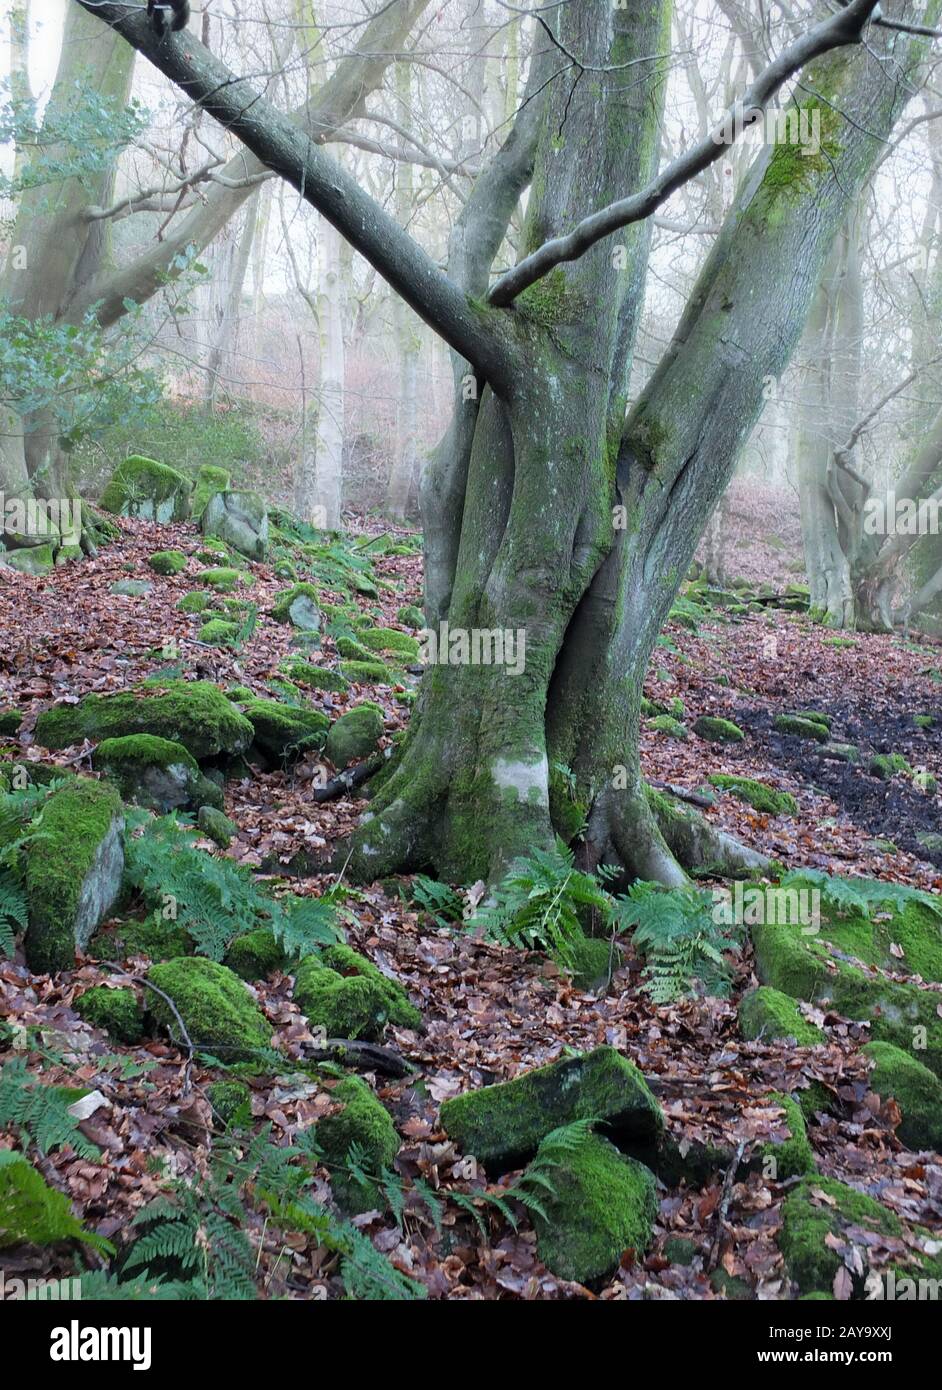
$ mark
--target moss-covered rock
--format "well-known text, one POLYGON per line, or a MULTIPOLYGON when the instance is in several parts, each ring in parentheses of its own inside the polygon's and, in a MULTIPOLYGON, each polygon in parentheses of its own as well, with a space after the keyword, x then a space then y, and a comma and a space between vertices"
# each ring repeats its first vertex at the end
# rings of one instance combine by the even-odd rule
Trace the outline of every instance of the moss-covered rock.
POLYGON ((902 1116, 896 1132, 901 1141, 914 1150, 932 1149, 942 1153, 942 1081, 911 1054, 887 1042, 871 1042, 862 1051, 874 1064, 870 1079, 871 1089, 884 1100, 895 1099, 902 1116))
POLYGON ((142 685, 135 690, 100 696, 93 694, 86 696, 77 705, 59 705, 43 712, 36 721, 36 740, 46 748, 57 749, 87 739, 97 742, 108 738, 147 733, 181 744, 198 761, 223 755, 234 756, 245 751, 252 740, 252 725, 214 684, 170 679, 159 686, 142 685))
POLYGON ((344 975, 326 965, 317 957, 309 956, 300 963, 295 972, 294 999, 313 1027, 323 1028, 328 1038, 376 1040, 380 1038, 389 1019, 389 1006, 386 991, 376 979, 360 973, 344 975))
POLYGON ((373 654, 361 642, 354 638, 346 635, 340 635, 335 640, 335 645, 340 656, 348 660, 370 663, 373 659, 373 654))
POLYGON ((336 720, 330 727, 325 746, 325 754, 336 767, 342 769, 355 760, 366 757, 376 749, 384 732, 384 716, 381 707, 370 701, 363 701, 336 720))
POLYGON ((300 659, 286 661, 280 669, 293 682, 299 686, 330 693, 345 693, 349 688, 349 682, 337 671, 314 665, 300 659))
POLYGON ((203 534, 220 538, 235 551, 253 561, 263 561, 267 555, 269 535, 268 505, 259 493, 245 490, 225 490, 212 493, 205 504, 200 523, 203 534))
POLYGON ((360 641, 371 652, 392 655, 404 662, 413 662, 417 660, 420 646, 415 638, 398 630, 384 627, 365 627, 360 630, 360 641))
POLYGON ((610 1047, 601 1047, 581 1056, 568 1058, 520 1075, 511 1081, 468 1092, 442 1103, 441 1124, 464 1152, 475 1156, 496 1173, 516 1166, 532 1157, 543 1138, 553 1130, 579 1119, 597 1119, 618 1143, 655 1140, 664 1123, 660 1109, 638 1068, 610 1047))
POLYGON ((912 773, 912 768, 906 759, 900 754, 878 754, 871 757, 868 767, 870 773, 881 780, 890 781, 894 775, 906 775, 912 773))
POLYGON ((208 590, 194 590, 185 595, 176 603, 176 610, 188 614, 198 614, 211 607, 214 601, 214 597, 208 590))
POLYGON ((22 722, 22 716, 19 711, 12 709, 0 710, 0 737, 7 738, 15 736, 19 729, 22 722))
POLYGON ((197 817, 197 823, 200 830, 221 848, 226 849, 238 831, 237 825, 217 807, 213 805, 203 804, 199 809, 197 817))
POLYGON ((225 1080, 212 1083, 206 1087, 206 1097, 210 1104, 220 1128, 239 1127, 251 1121, 251 1091, 245 1083, 238 1080, 225 1080))
POLYGON ((311 748, 323 748, 331 724, 328 716, 319 711, 288 706, 277 701, 256 697, 243 703, 244 713, 254 730, 254 743, 267 756, 275 762, 282 762, 311 748))
POLYGON ((702 716, 694 722, 692 727, 695 734, 706 741, 724 743, 732 743, 741 742, 744 738, 743 731, 733 722, 723 718, 712 716, 702 716))
MULTIPOLYGON (((251 1060, 257 1051, 271 1046, 272 1029, 255 1003, 246 986, 232 970, 225 966, 201 957, 180 957, 153 966, 147 975, 150 982, 172 999, 194 1046, 219 1056, 224 1061, 251 1060)), ((148 991, 148 1006, 156 1020, 167 1028, 176 1044, 184 1044, 175 1015, 166 1002, 153 991, 148 991)))
POLYGON ((422 1026, 422 1015, 411 1002, 406 991, 399 982, 385 975, 370 961, 345 944, 340 943, 323 949, 321 958, 328 967, 343 976, 358 976, 371 981, 384 996, 388 1021, 403 1028, 418 1029, 422 1026))
POLYGON ((52 543, 3 552, 0 556, 3 565, 20 573, 37 577, 51 573, 55 567, 55 549, 52 543))
POLYGON ((144 1020, 135 992, 128 988, 93 987, 87 990, 74 1001, 74 1008, 81 1017, 92 1026, 105 1032, 116 1042, 130 1045, 139 1041, 144 1032, 144 1020))
MULTIPOLYGON (((540 1258, 557 1277, 583 1284, 604 1278, 616 1269, 624 1252, 632 1249, 639 1258, 650 1243, 657 1209, 655 1176, 639 1161, 623 1156, 608 1140, 591 1133, 579 1144, 558 1154, 552 1147, 549 1153, 553 1165, 548 1174, 553 1193, 541 1193, 540 1200, 545 1215, 534 1212, 540 1258)), ((545 1152, 542 1144, 535 1159, 538 1165, 545 1152)))
POLYGON ((777 1039, 794 1038, 799 1046, 813 1046, 826 1040, 824 1032, 802 1016, 794 999, 776 989, 766 986, 762 986, 744 995, 739 1005, 738 1018, 741 1034, 748 1040, 771 1041, 777 1039))
POLYGON ((391 684, 394 678, 389 669, 381 662, 353 660, 346 660, 340 663, 340 669, 342 673, 349 681, 359 683, 368 683, 391 684))
POLYGON ((40 833, 25 849, 25 885, 30 918, 24 945, 28 967, 37 974, 73 968, 76 950, 86 947, 96 927, 103 921, 119 896, 124 865, 122 804, 114 787, 87 778, 77 778, 50 795, 33 827, 40 833))
POLYGON ((792 1097, 778 1092, 769 1097, 769 1103, 781 1107, 784 1112, 783 1126, 787 1131, 785 1138, 769 1140, 758 1147, 755 1163, 760 1166, 765 1177, 772 1181, 780 1183, 794 1177, 813 1172, 816 1167, 814 1156, 807 1134, 804 1115, 800 1107, 792 1097))
POLYGON ((120 924, 116 929, 97 933, 89 942, 87 953, 92 959, 101 960, 117 959, 123 960, 142 955, 155 963, 194 953, 195 944, 185 927, 172 920, 165 920, 158 911, 142 921, 130 921, 120 924))
POLYGON ((316 1127, 316 1136, 330 1170, 331 1189, 338 1204, 348 1213, 356 1214, 385 1204, 378 1188, 370 1179, 391 1168, 399 1148, 399 1138, 389 1114, 364 1081, 356 1077, 349 1077, 333 1089, 331 1099, 341 1104, 341 1110, 319 1121, 316 1127), (359 1164, 367 1178, 356 1178, 348 1171, 347 1162, 352 1148, 359 1154, 359 1164))
MULTIPOLYGON (((839 1181, 815 1175, 802 1181, 789 1193, 783 1205, 783 1221, 779 1241, 788 1272, 802 1294, 832 1291, 834 1278, 843 1263, 840 1244, 845 1241, 848 1249, 853 1245, 866 1262, 867 1247, 855 1231, 868 1232, 875 1237, 900 1238, 904 1233, 900 1219, 876 1200, 839 1181)), ((938 1277, 942 1271, 942 1261, 909 1246, 914 1262, 906 1267, 906 1274, 938 1277)), ((863 1297, 867 1269, 854 1276, 854 1296, 863 1297)), ((929 1234, 916 1228, 914 1233, 918 1239, 929 1234)))
POLYGON ((790 793, 778 791, 764 783, 753 779, 723 774, 711 774, 709 781, 715 786, 730 793, 763 814, 774 815, 796 815, 798 808, 796 800, 790 793))
POLYGON ((688 736, 688 730, 682 722, 667 714, 661 714, 645 720, 645 727, 654 732, 660 733, 677 740, 685 740, 688 736))
POLYGON ((403 605, 397 612, 396 616, 397 620, 407 626, 418 630, 424 628, 425 624, 425 618, 421 609, 415 605, 403 605))
POLYGON ((198 764, 182 744, 149 734, 137 734, 102 740, 94 753, 94 766, 117 785, 123 798, 164 815, 174 809, 188 806, 192 803, 193 793, 200 779, 198 764))
POLYGON ((219 618, 214 618, 204 623, 199 632, 199 640, 208 645, 224 647, 235 645, 239 634, 239 625, 219 618))
POLYGON ((199 572, 196 576, 197 583, 208 587, 218 592, 228 593, 233 591, 239 584, 241 576, 239 571, 229 566, 217 566, 199 572))
POLYGON ((100 500, 101 508, 115 515, 133 516, 161 523, 184 521, 189 516, 191 501, 191 484, 183 475, 172 468, 141 456, 131 456, 118 465, 100 500))
POLYGON ((194 520, 200 521, 209 500, 216 492, 224 492, 229 489, 231 478, 229 471, 221 467, 212 465, 202 465, 198 470, 192 500, 192 515, 194 520))
POLYGON ((570 961, 573 983, 577 988, 585 990, 596 990, 607 985, 619 959, 608 939, 581 936, 571 944, 570 961))
POLYGON ((170 549, 153 553, 148 560, 148 565, 156 573, 163 576, 169 576, 178 574, 185 570, 187 563, 187 558, 180 550, 170 549))
POLYGON ((287 965, 287 956, 271 931, 266 929, 258 929, 237 938, 231 943, 225 957, 225 964, 243 979, 247 981, 265 979, 276 971, 284 970, 287 965))
POLYGON ((303 631, 316 632, 320 630, 322 618, 317 589, 309 582, 296 583, 276 596, 271 612, 274 619, 281 623, 290 625, 303 631))
POLYGON ((818 721, 791 715, 783 714, 775 717, 773 721, 773 727, 777 732, 809 740, 816 741, 823 744, 828 742, 830 736, 827 726, 818 721))

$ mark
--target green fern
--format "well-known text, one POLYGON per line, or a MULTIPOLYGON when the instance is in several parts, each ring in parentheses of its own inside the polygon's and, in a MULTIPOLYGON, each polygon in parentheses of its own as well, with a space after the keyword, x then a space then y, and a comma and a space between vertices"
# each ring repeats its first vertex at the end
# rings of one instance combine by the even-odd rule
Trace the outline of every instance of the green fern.
POLYGON ((723 997, 729 992, 733 972, 723 953, 738 950, 738 941, 724 934, 723 928, 713 920, 712 899, 706 891, 695 888, 667 889, 656 883, 637 881, 617 902, 617 917, 620 928, 634 927, 633 944, 645 959, 643 989, 656 1005, 668 1004, 683 997, 698 985, 703 992, 723 997))
POLYGON ((4 1063, 0 1071, 0 1128, 11 1128, 16 1130, 24 1146, 31 1143, 44 1155, 55 1149, 68 1145, 80 1156, 97 1162, 101 1157, 100 1150, 79 1131, 77 1121, 68 1111, 73 1100, 54 1087, 43 1084, 32 1076, 22 1058, 16 1058, 4 1063))
POLYGON ((41 1246, 65 1240, 75 1239, 93 1246, 102 1254, 112 1254, 115 1248, 106 1240, 87 1230, 76 1217, 67 1198, 48 1184, 39 1172, 20 1153, 0 1149, 0 1247, 22 1242, 41 1246))
POLYGON ((468 925, 483 928, 490 937, 506 945, 544 950, 565 969, 573 965, 573 946, 582 939, 586 922, 607 924, 612 916, 613 899, 594 876, 575 869, 573 851, 557 838, 555 849, 548 851, 535 848, 528 857, 515 859, 494 892, 494 903, 480 907, 468 925))
POLYGON ((463 904, 460 896, 448 885, 419 874, 414 877, 411 887, 412 902, 428 914, 441 929, 462 921, 463 904))

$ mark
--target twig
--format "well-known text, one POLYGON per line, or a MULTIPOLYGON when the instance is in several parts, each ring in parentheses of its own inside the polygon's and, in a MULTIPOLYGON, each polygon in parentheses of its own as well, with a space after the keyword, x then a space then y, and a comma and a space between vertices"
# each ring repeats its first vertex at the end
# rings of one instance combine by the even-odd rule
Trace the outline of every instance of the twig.
POLYGON ((184 1073, 184 1095, 188 1092, 191 1086, 190 1071, 194 1058, 195 1048, 174 1000, 148 978, 133 974, 117 962, 103 961, 99 963, 104 965, 134 982, 150 989, 160 996, 168 1005, 179 1026, 183 1042, 189 1054, 184 1073))
POLYGON ((360 1040, 342 1039, 326 1039, 322 1043, 314 1044, 310 1050, 310 1060, 326 1060, 364 1070, 375 1070, 392 1077, 404 1077, 415 1073, 417 1069, 394 1049, 360 1040))
POLYGON ((713 1271, 718 1262, 724 1227, 737 1171, 742 1160, 745 1148, 745 1140, 739 1142, 724 1179, 721 1201, 717 1209, 716 1226, 716 1233, 711 1248, 707 1268, 707 1272, 713 1271))

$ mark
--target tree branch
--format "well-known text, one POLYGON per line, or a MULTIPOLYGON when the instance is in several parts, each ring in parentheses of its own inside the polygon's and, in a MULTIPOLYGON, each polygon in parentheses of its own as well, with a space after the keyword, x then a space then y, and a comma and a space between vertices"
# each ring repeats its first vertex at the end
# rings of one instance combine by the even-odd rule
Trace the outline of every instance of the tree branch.
POLYGON ((601 239, 626 226, 646 218, 666 202, 676 190, 720 158, 728 147, 728 131, 737 132, 754 123, 784 84, 810 61, 837 47, 857 44, 878 0, 852 0, 848 6, 827 18, 789 45, 760 74, 742 97, 734 103, 713 131, 665 167, 644 189, 585 218, 569 234, 549 240, 497 281, 489 293, 489 302, 496 306, 508 306, 524 290, 562 263, 578 259, 601 239))

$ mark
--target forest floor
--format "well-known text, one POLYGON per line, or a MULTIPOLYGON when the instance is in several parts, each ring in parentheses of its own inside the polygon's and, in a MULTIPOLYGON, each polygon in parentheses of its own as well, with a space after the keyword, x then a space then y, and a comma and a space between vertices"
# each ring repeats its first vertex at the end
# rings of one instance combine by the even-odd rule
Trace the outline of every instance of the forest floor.
MULTIPOLYGON (((564 1051, 612 1043, 637 1063, 651 1083, 677 1140, 732 1143, 782 1137, 782 1112, 769 1097, 817 1078, 840 1099, 839 1116, 822 1115, 808 1128, 819 1170, 870 1191, 905 1220, 942 1232, 942 1158, 906 1152, 867 1086, 867 1065, 856 1053, 868 1029, 828 1017, 827 1043, 812 1049, 742 1040, 736 1028, 736 1001, 756 983, 748 950, 740 959, 730 999, 692 998, 658 1009, 640 989, 640 964, 626 944, 609 988, 600 996, 582 992, 542 957, 503 949, 459 928, 441 928, 386 879, 357 900, 349 942, 403 982, 424 1014, 424 1033, 390 1029, 388 1039, 415 1067, 406 1081, 371 1077, 404 1141, 396 1163, 408 1196, 402 1220, 377 1212, 355 1219, 377 1249, 439 1298, 721 1298, 717 1267, 761 1299, 788 1298, 792 1293, 775 1240, 786 1189, 754 1172, 735 1181, 722 1232, 723 1172, 705 1187, 662 1190, 655 1241, 642 1261, 628 1261, 595 1293, 557 1279, 542 1266, 525 1212, 515 1233, 494 1207, 481 1202, 479 1227, 464 1208, 447 1202, 441 1231, 408 1192, 413 1179, 473 1197, 489 1187, 474 1161, 458 1153, 439 1127, 438 1104, 447 1098, 559 1058, 564 1051), (670 1236, 689 1237, 698 1251, 690 1264, 671 1263, 662 1251, 670 1236)), ((650 699, 683 699, 687 724, 703 713, 733 719, 748 736, 731 747, 644 731, 642 760, 649 779, 696 791, 717 771, 758 778, 796 796, 798 814, 770 818, 725 795, 705 813, 714 823, 787 865, 886 878, 939 893, 942 869, 923 857, 915 833, 942 831, 940 800, 899 777, 885 783, 867 773, 867 753, 896 752, 942 779, 942 647, 887 635, 833 634, 795 613, 771 611, 703 624, 697 632, 669 625, 645 685, 650 699), (809 708, 833 715, 833 738, 861 746, 861 765, 825 762, 816 746, 774 733, 775 714, 809 708), (934 716, 934 728, 916 727, 916 714, 934 716)), ((194 586, 195 559, 188 573, 160 578, 145 563, 152 551, 173 547, 192 555, 202 544, 196 527, 124 522, 122 539, 93 559, 38 580, 0 570, 0 704, 15 704, 26 716, 18 738, 0 747, 0 756, 90 768, 88 748, 47 755, 31 738, 36 715, 53 701, 125 688, 167 664, 160 652, 175 640, 187 670, 224 685, 239 683, 263 693, 289 649, 291 630, 264 617, 282 581, 258 564, 251 596, 261 613, 255 633, 238 654, 198 644, 199 617, 180 614, 174 604, 194 586), (145 577, 153 586, 143 598, 114 597, 113 583, 145 577)), ((97 1164, 64 1149, 45 1159, 45 1168, 99 1235, 115 1237, 160 1187, 153 1159, 163 1157, 178 1176, 202 1172, 211 1147, 211 1114, 204 1086, 219 1075, 160 1039, 118 1049, 70 1008, 76 995, 114 973, 89 961, 56 977, 30 976, 19 957, 0 963, 0 1016, 21 1029, 20 1055, 48 1081, 97 1089, 103 1101, 81 1128, 104 1152, 97 1164)), ((228 783, 225 808, 240 830, 227 853, 259 870, 285 877, 299 893, 319 893, 334 880, 310 872, 366 807, 354 796, 318 805, 310 796, 314 761, 228 783)), ((338 1290, 334 1257, 301 1234, 289 1245, 258 1216, 254 1231, 263 1296, 309 1297, 338 1290)), ((330 1087, 288 1072, 251 1081, 253 1122, 285 1142, 330 1110, 330 1087)), ((756 498, 746 493, 732 519, 737 574, 779 582, 794 538, 754 543, 756 498)), ((301 1056, 310 1036, 282 974, 253 986, 286 1057, 301 1056)), ((421 562, 406 555, 377 559, 375 572, 397 585, 379 600, 389 626, 401 604, 420 602, 421 562)), ((409 720, 404 688, 367 686, 343 696, 312 694, 312 703, 336 714, 365 695, 384 704, 388 739, 409 720)), ((59 1254, 0 1252, 0 1267, 9 1277, 70 1272, 59 1254)), ((325 1177, 314 1195, 329 1195, 325 1177)))

